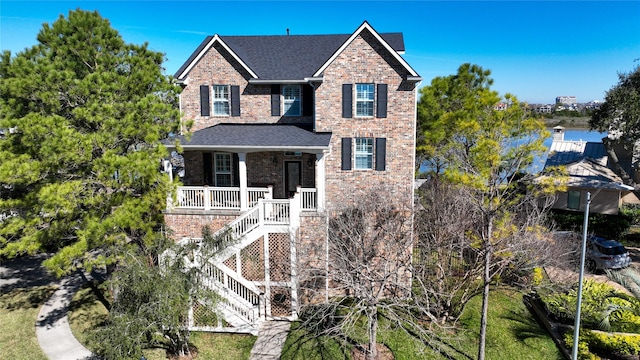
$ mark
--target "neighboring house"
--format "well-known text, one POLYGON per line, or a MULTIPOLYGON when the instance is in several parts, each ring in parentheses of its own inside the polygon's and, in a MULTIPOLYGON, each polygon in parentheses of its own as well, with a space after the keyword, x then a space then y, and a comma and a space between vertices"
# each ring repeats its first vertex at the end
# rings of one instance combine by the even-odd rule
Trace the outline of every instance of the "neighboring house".
MULTIPOLYGON (((360 194, 375 190, 408 204, 413 203, 417 85, 422 79, 401 56, 405 51, 402 33, 378 33, 365 21, 351 34, 329 35, 233 36, 208 35, 174 76, 184 89, 179 97, 183 117, 193 122, 190 136, 177 136, 183 149, 184 175, 173 199, 168 200, 165 221, 176 241, 189 242, 202 237, 202 227, 209 226, 214 232, 229 226, 241 241, 209 264, 211 286, 225 297, 224 321, 236 331, 255 332, 260 321, 266 318, 295 318, 300 304, 311 301, 324 301, 331 293, 331 281, 326 272, 301 279, 306 267, 327 269, 327 212, 337 206, 351 203, 360 194), (314 291, 300 289, 301 282, 314 291)), ((193 312, 203 310, 199 304, 193 312)), ((164 161, 168 168, 174 162, 164 161)))
POLYGON ((592 199, 590 205, 590 211, 596 213, 617 214, 622 204, 626 202, 637 203, 638 199, 633 192, 633 187, 624 185, 622 179, 609 167, 608 158, 604 144, 600 142, 593 142, 564 140, 564 127, 558 126, 553 129, 553 140, 545 166, 547 170, 552 167, 563 166, 568 176, 567 191, 557 193, 553 208, 557 209, 577 211, 584 211, 586 203, 587 192, 591 193, 592 199))

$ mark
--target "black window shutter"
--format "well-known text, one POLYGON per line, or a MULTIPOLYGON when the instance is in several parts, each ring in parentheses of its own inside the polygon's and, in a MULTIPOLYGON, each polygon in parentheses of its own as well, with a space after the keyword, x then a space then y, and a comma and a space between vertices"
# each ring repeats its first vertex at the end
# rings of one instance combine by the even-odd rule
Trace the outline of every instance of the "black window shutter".
POLYGON ((305 116, 312 116, 313 114, 313 102, 314 97, 313 88, 309 85, 305 84, 302 88, 302 115, 305 116))
POLYGON ((215 185, 213 181, 213 173, 212 158, 212 154, 210 153, 203 153, 203 181, 205 185, 215 185))
POLYGON ((379 171, 386 171, 386 138, 375 138, 375 169, 379 171))
POLYGON ((239 187, 239 158, 237 153, 233 153, 232 156, 233 160, 232 177, 232 183, 234 187, 239 187))
POLYGON ((377 101, 376 110, 378 118, 387 118, 387 91, 388 87, 387 84, 377 84, 377 101))
POLYGON ((231 88, 231 116, 240 116, 240 93, 239 86, 237 85, 232 85, 231 88))
POLYGON ((271 85, 271 116, 280 116, 280 85, 274 84, 275 85, 271 85))
POLYGON ((351 118, 352 116, 352 84, 343 84, 342 87, 342 117, 345 118, 351 118))
POLYGON ((352 147, 352 138, 342 138, 342 147, 341 151, 342 155, 342 170, 351 170, 352 147))
POLYGON ((200 88, 200 98, 201 116, 209 116, 210 114, 209 92, 209 86, 207 85, 201 85, 200 88))

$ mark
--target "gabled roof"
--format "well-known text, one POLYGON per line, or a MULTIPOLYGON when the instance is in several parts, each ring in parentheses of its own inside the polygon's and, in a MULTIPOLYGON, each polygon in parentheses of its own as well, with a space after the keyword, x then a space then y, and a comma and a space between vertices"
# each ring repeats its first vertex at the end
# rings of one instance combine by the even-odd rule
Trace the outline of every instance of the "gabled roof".
POLYGON ((268 82, 289 81, 303 81, 320 76, 321 73, 350 42, 364 31, 369 31, 407 70, 414 78, 409 80, 420 81, 419 76, 400 55, 404 50, 404 42, 402 33, 388 33, 378 34, 366 21, 352 34, 314 35, 239 36, 224 36, 216 35, 206 37, 190 57, 176 72, 175 77, 180 81, 184 80, 188 73, 204 54, 217 43, 226 49, 255 80, 268 82))
MULTIPOLYGON (((268 124, 219 124, 193 132, 188 140, 183 136, 176 137, 185 150, 194 150, 213 149, 244 152, 261 151, 302 151, 316 153, 328 150, 331 137, 331 133, 317 133, 309 131, 294 125, 268 124)), ((167 139, 162 142, 168 147, 173 147, 173 139, 167 139)))
MULTIPOLYGON (((629 185, 624 185, 622 180, 615 172, 591 158, 584 158, 580 160, 566 165, 566 170, 569 177, 566 187, 581 188, 602 189, 624 191, 631 191, 635 189, 629 185)), ((539 178, 544 178, 544 175, 539 178)))
POLYGON ((603 166, 607 166, 607 155, 605 147, 602 142, 570 141, 564 140, 554 140, 550 147, 549 154, 545 163, 545 167, 564 165, 580 161, 585 158, 589 158, 594 161, 603 166))

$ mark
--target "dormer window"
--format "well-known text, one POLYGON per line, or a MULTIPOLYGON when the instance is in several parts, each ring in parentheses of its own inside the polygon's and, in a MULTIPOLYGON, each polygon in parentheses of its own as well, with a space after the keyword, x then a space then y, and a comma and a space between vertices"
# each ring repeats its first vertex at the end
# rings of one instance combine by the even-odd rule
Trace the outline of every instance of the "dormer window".
POLYGON ((213 99, 213 116, 229 116, 230 107, 229 94, 229 85, 212 85, 213 99))
POLYGON ((282 87, 283 97, 283 112, 285 116, 301 116, 301 87, 298 85, 286 85, 282 87))

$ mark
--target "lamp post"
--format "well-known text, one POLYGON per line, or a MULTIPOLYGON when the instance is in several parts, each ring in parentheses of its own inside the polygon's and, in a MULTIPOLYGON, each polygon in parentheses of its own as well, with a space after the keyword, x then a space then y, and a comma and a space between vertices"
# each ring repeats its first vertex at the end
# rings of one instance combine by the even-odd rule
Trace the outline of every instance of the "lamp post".
POLYGON ((581 310, 584 270, 585 264, 586 245, 588 221, 589 208, 591 200, 591 193, 587 191, 587 196, 585 208, 582 239, 581 256, 579 278, 578 294, 577 297, 576 313, 574 325, 574 336, 571 360, 577 360, 579 332, 581 310))

